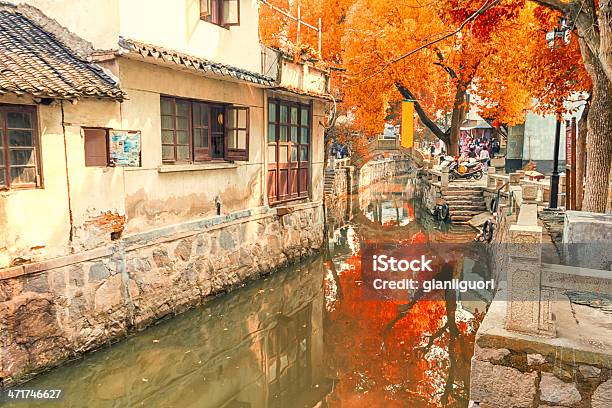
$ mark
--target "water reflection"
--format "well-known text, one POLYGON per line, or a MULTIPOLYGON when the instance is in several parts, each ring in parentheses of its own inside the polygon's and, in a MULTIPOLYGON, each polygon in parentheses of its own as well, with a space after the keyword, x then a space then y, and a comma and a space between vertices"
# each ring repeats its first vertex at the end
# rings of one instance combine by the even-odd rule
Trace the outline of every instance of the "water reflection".
MULTIPOLYGON (((27 384, 28 388, 64 389, 65 400, 55 406, 70 407, 121 407, 136 406, 161 407, 313 407, 331 390, 333 382, 325 377, 323 354, 323 314, 322 259, 317 258, 289 271, 283 271, 147 330, 107 349, 91 354, 84 359, 51 372, 27 384)), ((50 403, 30 406, 54 406, 50 403)))
MULTIPOLYGON (((27 406, 98 407, 297 407, 406 407, 467 406, 467 390, 469 386, 469 368, 475 333, 488 297, 465 299, 452 291, 416 293, 407 300, 364 300, 361 255, 364 243, 399 242, 410 244, 470 240, 474 233, 436 222, 419 205, 418 191, 410 179, 399 178, 362 191, 359 196, 328 206, 329 227, 328 242, 321 255, 206 303, 202 306, 135 335, 124 341, 46 374, 27 384, 28 388, 64 389, 65 400, 56 404, 31 404, 27 406)), ((455 263, 447 272, 449 276, 482 275, 485 268, 472 257, 455 263)))
MULTIPOLYGON (((327 312, 325 323, 326 358, 339 383, 326 400, 331 407, 365 407, 369 406, 402 407, 467 406, 468 398, 470 361, 473 351, 474 337, 490 296, 460 296, 452 290, 427 293, 418 292, 405 301, 367 299, 364 295, 364 278, 361 262, 361 255, 365 245, 390 243, 406 245, 443 242, 470 242, 474 234, 469 230, 435 222, 421 206, 416 185, 410 178, 399 178, 360 192, 356 214, 351 225, 343 227, 347 235, 353 230, 350 252, 332 255, 332 261, 326 262, 325 287, 327 312)), ((448 265, 444 271, 448 278, 482 273, 481 263, 473 261, 478 258, 477 254, 469 254, 472 258, 461 256, 457 262, 448 265)))

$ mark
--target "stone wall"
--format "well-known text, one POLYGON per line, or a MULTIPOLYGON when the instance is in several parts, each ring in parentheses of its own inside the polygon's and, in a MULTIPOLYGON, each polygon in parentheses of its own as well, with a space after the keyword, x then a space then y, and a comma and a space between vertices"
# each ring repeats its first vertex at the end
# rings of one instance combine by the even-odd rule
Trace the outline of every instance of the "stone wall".
POLYGON ((606 408, 612 406, 612 374, 610 356, 603 352, 584 351, 575 348, 572 344, 563 339, 539 339, 516 333, 501 331, 500 327, 505 313, 505 301, 493 301, 477 336, 471 371, 470 397, 474 407, 489 408, 523 407, 528 408, 568 407, 577 408, 606 408))
POLYGON ((18 383, 80 354, 121 338, 133 331, 143 329, 166 315, 178 313, 200 303, 209 297, 264 274, 317 250, 322 243, 323 211, 319 203, 296 205, 283 211, 264 207, 175 225, 143 233, 127 235, 107 247, 72 256, 5 270, 0 276, 0 387, 18 383))
POLYGON ((387 159, 371 161, 365 164, 360 168, 358 177, 359 181, 359 190, 380 181, 386 180, 394 176, 407 173, 414 169, 413 161, 409 158, 395 159, 389 158, 387 159))

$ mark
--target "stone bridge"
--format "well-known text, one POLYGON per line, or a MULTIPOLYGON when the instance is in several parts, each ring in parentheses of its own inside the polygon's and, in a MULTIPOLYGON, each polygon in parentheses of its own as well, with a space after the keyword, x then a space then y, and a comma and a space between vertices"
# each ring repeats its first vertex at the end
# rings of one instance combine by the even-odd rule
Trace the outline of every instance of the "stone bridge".
POLYGON ((356 168, 360 169, 367 163, 374 160, 386 157, 395 156, 410 158, 414 163, 414 168, 423 168, 425 157, 419 150, 412 148, 406 148, 402 147, 399 140, 393 139, 374 139, 368 143, 367 152, 363 157, 353 157, 353 163, 356 168))

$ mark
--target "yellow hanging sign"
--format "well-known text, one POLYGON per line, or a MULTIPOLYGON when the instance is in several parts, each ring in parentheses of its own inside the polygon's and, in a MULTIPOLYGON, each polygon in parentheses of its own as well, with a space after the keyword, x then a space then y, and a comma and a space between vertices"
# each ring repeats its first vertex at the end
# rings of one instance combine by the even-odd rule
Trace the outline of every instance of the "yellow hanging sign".
POLYGON ((403 101, 401 110, 402 114, 401 129, 401 146, 405 148, 413 148, 414 117, 414 102, 410 101, 403 101))

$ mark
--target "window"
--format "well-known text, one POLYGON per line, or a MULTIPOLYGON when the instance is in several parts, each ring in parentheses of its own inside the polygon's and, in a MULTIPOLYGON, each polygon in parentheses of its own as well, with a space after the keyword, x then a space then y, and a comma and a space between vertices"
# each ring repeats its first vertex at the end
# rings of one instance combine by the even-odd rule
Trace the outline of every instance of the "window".
POLYGON ((19 188, 31 188, 40 186, 40 164, 38 148, 38 139, 36 109, 34 106, 18 105, 0 105, 0 189, 19 188))
POLYGON ((231 26, 236 26, 240 25, 240 0, 200 0, 200 19, 227 28, 231 26))
POLYGON ((276 100, 270 100, 268 106, 268 141, 267 145, 268 167, 268 196, 271 203, 306 197, 309 190, 309 170, 311 126, 311 106, 292 102, 276 100))
POLYGON ((83 128, 84 139, 85 161, 85 166, 90 167, 107 167, 109 162, 108 158, 109 156, 108 147, 108 130, 103 128, 83 128))
POLYGON ((245 107, 240 107, 167 97, 161 97, 161 120, 162 162, 167 163, 191 163, 213 160, 248 161, 249 129, 249 109, 245 107))

